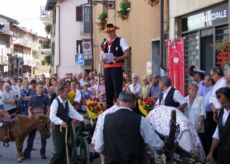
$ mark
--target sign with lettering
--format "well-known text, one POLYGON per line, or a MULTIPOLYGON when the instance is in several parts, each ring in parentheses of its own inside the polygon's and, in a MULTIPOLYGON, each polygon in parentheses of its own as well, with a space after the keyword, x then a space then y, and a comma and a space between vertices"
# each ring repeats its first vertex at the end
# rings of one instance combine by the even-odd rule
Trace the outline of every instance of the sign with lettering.
POLYGON ((215 26, 223 24, 228 23, 228 5, 227 3, 223 3, 223 4, 218 5, 204 11, 182 18, 182 31, 189 31, 202 28, 215 26))

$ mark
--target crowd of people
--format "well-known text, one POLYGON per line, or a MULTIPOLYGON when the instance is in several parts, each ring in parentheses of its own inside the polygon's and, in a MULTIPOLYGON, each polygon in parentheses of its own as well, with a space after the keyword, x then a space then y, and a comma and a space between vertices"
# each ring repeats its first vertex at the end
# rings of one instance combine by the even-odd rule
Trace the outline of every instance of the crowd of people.
MULTIPOLYGON (((222 69, 218 68, 213 68, 209 74, 206 74, 202 71, 192 67, 190 71, 190 76, 192 77, 194 82, 188 86, 188 94, 184 96, 172 86, 170 78, 166 76, 162 77, 149 75, 139 80, 139 76, 134 74, 131 76, 127 73, 123 73, 123 86, 122 90, 128 93, 133 93, 136 99, 152 98, 154 101, 156 106, 159 105, 171 106, 179 109, 188 119, 193 125, 198 133, 206 154, 209 158, 213 158, 213 156, 215 145, 212 146, 212 139, 218 139, 218 133, 216 128, 218 120, 218 115, 219 111, 222 107, 218 100, 220 98, 216 96, 216 92, 221 88, 230 86, 230 69, 227 70, 225 75, 222 69)), ((96 73, 96 71, 91 71, 73 75, 72 73, 66 74, 65 78, 59 79, 56 74, 53 77, 49 78, 43 76, 32 79, 24 78, 15 78, 3 80, 0 81, 0 107, 10 115, 13 117, 16 114, 27 115, 31 118, 34 113, 34 111, 41 112, 41 107, 43 114, 49 115, 49 108, 58 95, 58 87, 61 84, 69 85, 68 90, 67 97, 69 101, 74 108, 83 111, 87 110, 83 102, 92 97, 97 97, 105 111, 107 108, 105 86, 104 78, 96 73), (31 112, 31 108, 33 108, 33 113, 31 112), (47 110, 44 112, 44 108, 47 110)), ((29 134, 27 143, 27 147, 24 152, 25 158, 30 158, 30 153, 32 149, 34 139, 36 134, 36 130, 29 134)), ((45 152, 46 140, 41 140, 42 148, 40 152, 43 158, 46 158, 45 152)), ((225 91, 218 91, 221 92, 225 93, 225 91)))

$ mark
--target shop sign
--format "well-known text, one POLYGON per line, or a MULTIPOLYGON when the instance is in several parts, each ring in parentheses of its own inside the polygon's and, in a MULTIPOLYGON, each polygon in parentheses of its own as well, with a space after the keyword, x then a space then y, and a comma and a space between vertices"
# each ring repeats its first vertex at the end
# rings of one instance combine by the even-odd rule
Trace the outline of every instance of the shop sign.
POLYGON ((189 16, 184 18, 182 18, 182 31, 189 31, 202 28, 215 26, 223 24, 228 23, 228 5, 227 3, 223 3, 225 4, 218 5, 204 11, 189 16))

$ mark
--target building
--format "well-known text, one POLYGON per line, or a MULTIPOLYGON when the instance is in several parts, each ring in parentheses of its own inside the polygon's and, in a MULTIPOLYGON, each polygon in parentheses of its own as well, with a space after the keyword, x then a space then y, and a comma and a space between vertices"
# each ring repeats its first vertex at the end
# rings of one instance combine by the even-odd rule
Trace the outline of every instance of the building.
MULTIPOLYGON (((169 20, 170 24, 169 29, 169 35, 170 39, 182 37, 184 38, 184 47, 185 65, 185 69, 192 65, 196 66, 201 69, 206 71, 208 73, 212 67, 216 66, 217 63, 216 56, 217 55, 216 44, 224 40, 228 40, 229 36, 229 27, 228 23, 229 17, 228 1, 222 0, 195 0, 191 1, 179 0, 169 0, 169 20)), ((185 75, 188 84, 188 75, 185 75)))
POLYGON ((23 76, 30 76, 34 74, 34 67, 36 67, 35 56, 35 54, 38 50, 38 39, 37 35, 36 35, 31 32, 30 32, 24 28, 20 27, 16 25, 11 26, 11 30, 13 34, 13 43, 12 41, 13 47, 13 52, 11 56, 9 56, 9 64, 10 64, 9 68, 9 72, 10 76, 16 77, 23 76))
POLYGON ((52 73, 57 73, 59 77, 64 77, 66 73, 73 73, 73 74, 81 72, 86 69, 91 69, 92 65, 92 51, 84 51, 86 46, 87 50, 89 50, 91 46, 89 41, 90 39, 90 9, 88 3, 87 5, 88 0, 47 0, 45 9, 52 12, 48 16, 53 17, 52 22, 52 33, 51 42, 52 40, 53 68, 52 73), (79 62, 78 58, 83 56, 84 53, 84 57, 83 64, 79 62), (83 45, 87 45, 84 47, 83 45))
MULTIPOLYGON (((120 9, 120 5, 123 0, 115 0, 115 6, 117 7, 111 9, 107 9, 99 3, 95 6, 93 6, 93 21, 94 29, 93 27, 94 50, 94 66, 98 71, 99 63, 99 57, 101 52, 100 45, 102 43, 103 39, 107 37, 105 33, 99 29, 97 25, 99 16, 103 12, 107 13, 108 18, 107 22, 114 24, 120 28, 117 32, 117 35, 125 38, 130 46, 131 52, 131 59, 126 61, 124 68, 124 71, 140 75, 142 77, 148 74, 152 74, 159 75, 161 66, 163 67, 161 63, 160 50, 160 4, 158 3, 154 6, 150 6, 147 1, 141 0, 130 0, 130 5, 129 14, 127 19, 123 20, 117 14, 120 9)), ((168 24, 168 4, 165 0, 164 7, 164 26, 165 36, 167 36, 168 24)))
POLYGON ((8 76, 9 64, 9 62, 8 57, 12 55, 12 38, 13 36, 11 31, 11 27, 14 25, 19 23, 17 20, 10 18, 0 14, 0 75, 3 76, 8 76))

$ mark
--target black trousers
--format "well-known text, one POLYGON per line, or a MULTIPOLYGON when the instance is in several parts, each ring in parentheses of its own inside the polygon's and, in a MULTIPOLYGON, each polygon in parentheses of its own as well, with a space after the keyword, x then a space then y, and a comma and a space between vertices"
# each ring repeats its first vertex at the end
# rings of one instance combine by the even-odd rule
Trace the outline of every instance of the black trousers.
MULTIPOLYGON (((30 156, 31 151, 32 151, 34 139, 35 139, 37 129, 33 130, 28 136, 27 144, 27 148, 25 149, 23 154, 27 156, 30 156)), ((46 153, 46 149, 45 151, 46 145, 46 138, 43 138, 41 135, 41 145, 40 154, 42 154, 42 155, 46 153)))
POLYGON ((217 125, 215 121, 213 119, 213 113, 211 112, 206 112, 206 117, 205 122, 204 126, 205 124, 205 139, 206 141, 204 145, 203 144, 206 155, 208 154, 211 147, 212 141, 212 135, 213 135, 217 125))
MULTIPOLYGON (((55 125, 52 132, 52 137, 54 149, 54 153, 52 158, 51 159, 50 164, 65 164, 67 163, 66 158, 66 153, 65 136, 65 130, 62 131, 64 132, 60 132, 60 126, 55 125)), ((73 139, 73 133, 71 123, 68 123, 68 137, 70 137, 72 143, 74 142, 73 139)), ((71 161, 71 152, 73 144, 71 145, 72 146, 68 145, 70 158, 71 161)), ((68 140, 69 142, 69 139, 68 140)))
POLYGON ((117 67, 119 68, 106 68, 104 69, 105 87, 106 95, 107 107, 110 108, 114 103, 114 99, 117 99, 119 95, 122 90, 123 78, 123 72, 121 67, 117 67))

